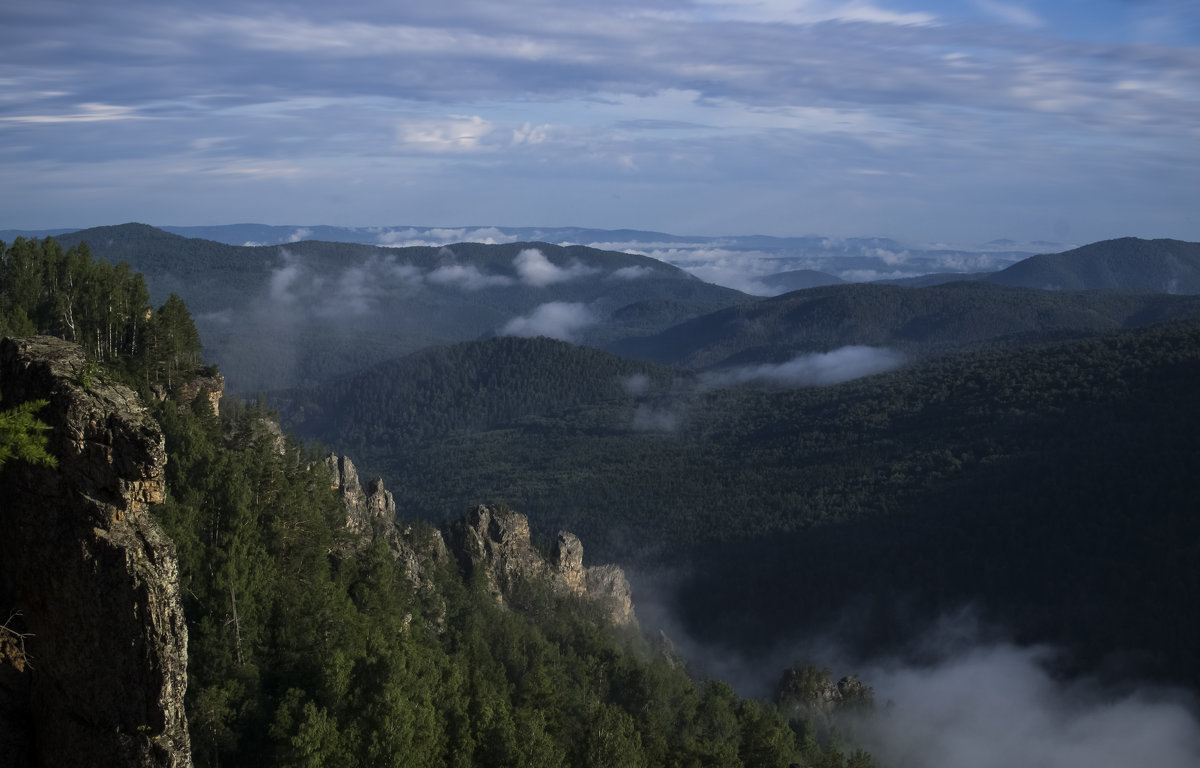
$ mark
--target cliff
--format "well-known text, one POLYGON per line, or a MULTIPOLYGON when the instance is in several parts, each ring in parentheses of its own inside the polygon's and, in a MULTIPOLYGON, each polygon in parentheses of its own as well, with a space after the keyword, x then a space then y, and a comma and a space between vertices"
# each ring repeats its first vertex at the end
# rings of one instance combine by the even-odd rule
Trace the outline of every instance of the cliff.
POLYGON ((623 571, 616 565, 583 566, 583 545, 573 533, 559 532, 549 557, 543 556, 532 543, 527 516, 496 506, 479 506, 464 519, 450 527, 449 546, 469 574, 481 569, 492 593, 500 604, 505 604, 507 595, 524 580, 542 580, 561 596, 572 596, 600 604, 609 620, 616 626, 636 626, 630 585, 623 571))
POLYGON ((375 478, 364 487, 350 458, 331 454, 324 460, 347 511, 347 528, 351 535, 352 549, 338 554, 347 558, 366 545, 375 536, 384 536, 394 557, 417 590, 431 590, 429 572, 453 555, 468 575, 482 568, 488 588, 501 605, 506 605, 509 595, 523 581, 541 581, 559 596, 580 598, 600 605, 607 619, 617 626, 637 626, 630 585, 622 569, 615 565, 583 566, 583 543, 572 533, 560 531, 548 558, 533 545, 527 516, 497 506, 480 506, 447 529, 447 539, 435 530, 427 539, 416 536, 412 526, 399 527, 396 522, 396 506, 392 494, 384 488, 382 479, 375 478))
POLYGON ((0 401, 7 406, 38 398, 51 401, 37 416, 52 427, 47 448, 58 460, 57 468, 36 467, 10 460, 0 471, 0 622, 9 617, 0 650, 0 752, 5 766, 191 766, 191 756, 183 703, 186 680, 187 633, 178 593, 178 572, 174 546, 147 512, 148 505, 161 501, 166 457, 161 432, 134 392, 89 371, 80 348, 58 339, 37 337, 0 342, 0 401))

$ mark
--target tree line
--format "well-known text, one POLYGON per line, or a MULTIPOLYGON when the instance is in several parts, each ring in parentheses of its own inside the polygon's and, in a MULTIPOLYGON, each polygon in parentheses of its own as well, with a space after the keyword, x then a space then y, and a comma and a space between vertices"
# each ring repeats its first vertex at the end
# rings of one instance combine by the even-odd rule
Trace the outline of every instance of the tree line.
POLYGON ((161 383, 169 388, 201 364, 201 342, 185 303, 174 293, 157 310, 151 307, 145 279, 124 263, 113 265, 93 259, 87 243, 80 243, 65 250, 53 238, 27 239, 18 237, 11 245, 0 242, 0 336, 50 334, 79 344, 91 360, 104 364, 129 384, 144 387, 161 383))

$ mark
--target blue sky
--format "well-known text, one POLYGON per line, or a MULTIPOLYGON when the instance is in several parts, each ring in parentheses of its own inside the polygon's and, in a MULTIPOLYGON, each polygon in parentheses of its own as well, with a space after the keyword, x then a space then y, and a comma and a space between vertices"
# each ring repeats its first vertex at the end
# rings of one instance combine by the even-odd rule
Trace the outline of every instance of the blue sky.
POLYGON ((1057 2, 854 0, 606 0, 444 0, 438 3, 348 2, 92 2, 41 0, 0 9, 0 176, 0 228, 45 228, 139 221, 167 225, 235 223, 462 226, 469 225, 628 227, 688 234, 891 236, 918 242, 980 242, 997 238, 1083 242, 1125 235, 1200 239, 1200 4, 1191 0, 1061 0, 1057 2))

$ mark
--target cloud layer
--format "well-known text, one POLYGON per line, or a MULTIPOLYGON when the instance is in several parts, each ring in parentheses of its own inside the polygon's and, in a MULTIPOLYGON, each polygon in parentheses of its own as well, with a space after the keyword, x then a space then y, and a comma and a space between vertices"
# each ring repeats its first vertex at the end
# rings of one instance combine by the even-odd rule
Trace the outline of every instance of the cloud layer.
POLYGON ((199 2, 81 4, 58 1, 15 6, 4 15, 8 42, 0 51, 0 173, 25 181, 0 192, 7 227, 84 226, 134 220, 163 224, 246 221, 380 225, 402 220, 459 226, 465 221, 653 228, 666 231, 867 234, 985 240, 1001 236, 1086 240, 1129 234, 1200 239, 1194 181, 1200 168, 1200 8, 1178 1, 1055 3, 792 0, 754 4, 693 0, 595 3, 517 0, 504 6, 461 0, 436 5, 199 2))

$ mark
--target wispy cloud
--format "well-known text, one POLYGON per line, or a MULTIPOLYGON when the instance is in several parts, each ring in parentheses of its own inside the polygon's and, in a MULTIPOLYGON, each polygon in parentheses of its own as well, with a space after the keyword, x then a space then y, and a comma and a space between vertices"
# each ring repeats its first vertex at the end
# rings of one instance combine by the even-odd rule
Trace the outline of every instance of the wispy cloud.
POLYGON ((38 181, 0 194, 0 206, 17 225, 110 223, 108 215, 154 221, 272 220, 364 224, 465 220, 644 228, 691 233, 730 232, 888 234, 912 238, 1047 238, 1065 222, 1078 238, 1135 234, 1200 238, 1189 197, 1200 162, 1200 13, 1191 2, 1098 0, 1096 12, 1026 0, 926 5, 895 0, 783 0, 592 4, 516 0, 503 7, 458 0, 431 6, 239 4, 215 0, 202 10, 133 0, 116 4, 35 4, 8 20, 0 98, 4 176, 38 181))
POLYGON ((483 274, 475 265, 443 265, 429 272, 426 278, 431 283, 454 286, 471 291, 481 290, 485 288, 509 285, 514 282, 512 278, 502 275, 483 274))
POLYGON ((472 229, 464 228, 408 228, 400 230, 385 230, 377 235, 376 242, 381 245, 392 247, 425 246, 440 246, 468 242, 491 244, 515 242, 517 237, 494 227, 472 229))
POLYGON ((444 120, 424 120, 403 122, 398 126, 397 133, 399 142, 403 146, 431 152, 465 152, 477 150, 485 138, 494 129, 491 122, 477 115, 467 116, 454 115, 444 120))
POLYGON ((544 336, 565 341, 574 341, 582 330, 595 324, 599 319, 586 304, 566 302, 550 302, 541 305, 528 315, 516 318, 505 324, 499 331, 500 335, 527 337, 544 336))
POLYGON ((700 379, 701 389, 711 389, 746 383, 761 383, 772 386, 787 387, 822 386, 831 385, 897 368, 906 362, 904 355, 892 349, 861 346, 847 346, 826 353, 802 354, 785 363, 752 365, 704 373, 700 379))
POLYGON ((538 248, 529 248, 521 251, 514 259, 514 266, 521 281, 528 285, 539 287, 575 280, 599 273, 599 269, 574 261, 564 266, 553 263, 538 248))
POLYGON ((652 267, 641 265, 633 265, 615 270, 611 273, 611 277, 618 280, 635 280, 650 277, 656 272, 652 267))
POLYGON ((50 114, 32 114, 0 115, 0 122, 36 124, 61 124, 107 122, 145 119, 145 115, 140 114, 132 107, 120 105, 97 103, 85 103, 79 105, 74 111, 50 114))

